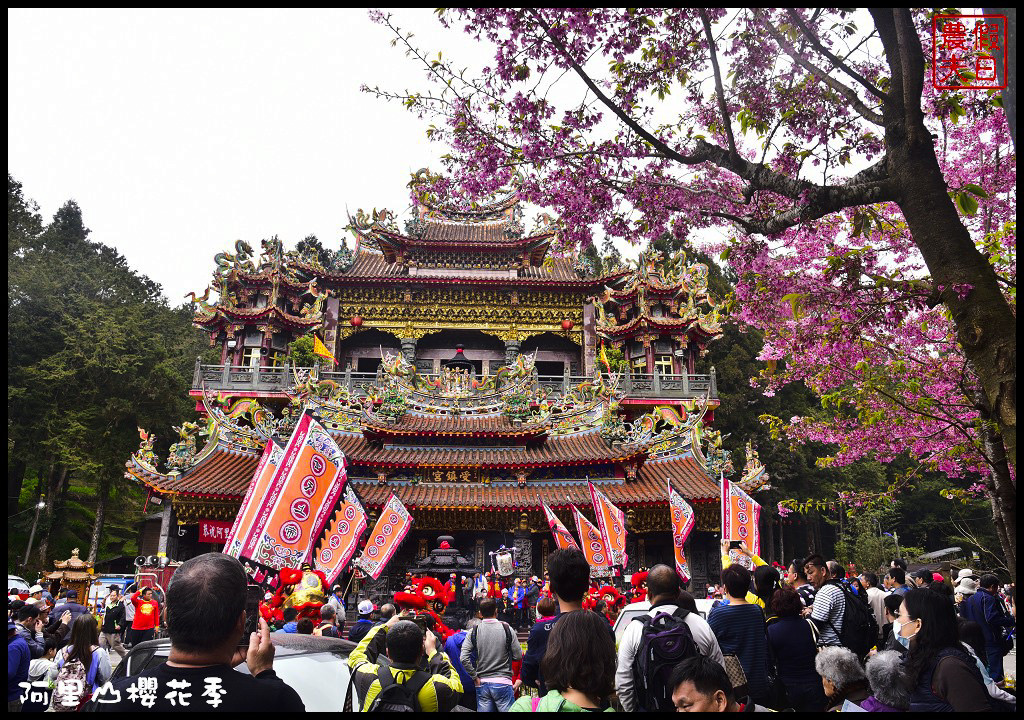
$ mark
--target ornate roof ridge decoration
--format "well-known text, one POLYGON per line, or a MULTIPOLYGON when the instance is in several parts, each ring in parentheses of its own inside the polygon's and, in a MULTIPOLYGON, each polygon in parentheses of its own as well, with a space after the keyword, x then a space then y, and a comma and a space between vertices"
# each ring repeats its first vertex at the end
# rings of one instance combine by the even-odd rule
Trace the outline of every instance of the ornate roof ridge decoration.
POLYGON ((753 446, 753 442, 748 440, 745 447, 745 465, 741 477, 738 483, 746 492, 750 493, 762 489, 767 490, 771 488, 767 483, 769 479, 765 466, 760 462, 757 451, 753 446))
POLYGON ((685 251, 680 250, 670 256, 660 264, 645 252, 640 254, 633 272, 612 286, 606 286, 603 292, 593 299, 597 314, 597 334, 610 339, 621 336, 642 327, 665 329, 692 325, 712 339, 721 335, 721 304, 715 302, 708 292, 708 266, 702 262, 688 264, 685 251), (638 314, 621 326, 613 314, 608 314, 605 307, 607 303, 636 305, 638 314), (650 297, 660 298, 669 297, 669 311, 678 313, 679 317, 652 315, 650 297))
POLYGON ((214 272, 214 283, 208 287, 200 298, 193 292, 184 297, 191 298, 195 311, 193 325, 211 332, 220 325, 241 322, 263 321, 270 327, 281 323, 306 330, 313 329, 322 324, 324 303, 329 295, 329 290, 319 291, 317 276, 305 282, 297 274, 293 263, 294 253, 285 253, 281 242, 276 236, 262 241, 263 251, 260 256, 259 267, 253 264, 251 246, 242 240, 236 241, 236 253, 218 253, 215 257, 217 268, 214 272), (277 303, 283 294, 288 298, 296 298, 295 303, 308 294, 312 300, 303 304, 297 315, 280 308, 277 303), (239 307, 239 295, 246 296, 255 293, 255 288, 263 288, 257 293, 267 298, 264 307, 239 307), (215 285, 218 292, 218 299, 212 303, 208 302, 210 293, 215 285))
POLYGON ((55 561, 54 566, 60 570, 84 571, 91 567, 88 562, 81 560, 80 556, 80 549, 76 547, 72 549, 72 554, 69 559, 62 561, 55 561))

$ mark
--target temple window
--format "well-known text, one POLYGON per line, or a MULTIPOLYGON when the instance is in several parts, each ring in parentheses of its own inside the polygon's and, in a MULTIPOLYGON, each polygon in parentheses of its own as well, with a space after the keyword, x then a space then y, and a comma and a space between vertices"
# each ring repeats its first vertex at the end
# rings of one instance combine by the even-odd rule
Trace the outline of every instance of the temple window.
POLYGON ((673 364, 671 355, 657 355, 655 359, 655 366, 659 374, 673 374, 673 364))
POLYGON ((261 347, 244 347, 241 366, 246 367, 259 367, 261 356, 261 347))
POLYGON ((276 368, 283 367, 286 359, 286 353, 272 350, 268 355, 267 363, 267 367, 276 368))

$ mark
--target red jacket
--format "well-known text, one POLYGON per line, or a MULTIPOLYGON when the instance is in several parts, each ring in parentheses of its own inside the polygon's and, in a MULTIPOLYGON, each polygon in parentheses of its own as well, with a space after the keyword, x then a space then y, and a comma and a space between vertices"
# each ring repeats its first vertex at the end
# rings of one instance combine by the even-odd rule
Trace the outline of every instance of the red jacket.
POLYGON ((132 630, 146 630, 156 628, 159 624, 160 611, 159 604, 154 597, 148 601, 143 600, 140 593, 136 592, 131 597, 131 601, 135 608, 135 613, 132 625, 132 630))

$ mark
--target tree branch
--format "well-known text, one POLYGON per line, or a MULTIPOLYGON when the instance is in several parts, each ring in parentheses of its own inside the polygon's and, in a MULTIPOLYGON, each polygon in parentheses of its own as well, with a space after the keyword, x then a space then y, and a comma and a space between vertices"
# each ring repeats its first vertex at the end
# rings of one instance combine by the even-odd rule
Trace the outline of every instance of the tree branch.
POLYGON ((797 11, 793 8, 788 8, 787 13, 817 50, 828 59, 837 67, 845 72, 861 84, 867 90, 884 103, 888 96, 860 74, 851 68, 840 58, 827 49, 820 40, 804 22, 797 11))
POLYGON ((757 9, 751 9, 754 15, 768 34, 773 38, 792 60, 816 77, 822 82, 845 98, 856 112, 868 121, 880 126, 884 124, 882 115, 870 109, 864 104, 853 90, 832 77, 827 73, 802 57, 782 34, 768 22, 763 13, 757 9))
POLYGON ((701 8, 699 12, 707 40, 711 62, 713 69, 717 97, 732 158, 735 162, 738 158, 734 136, 731 127, 731 122, 725 98, 721 74, 718 62, 715 41, 706 11, 701 8))

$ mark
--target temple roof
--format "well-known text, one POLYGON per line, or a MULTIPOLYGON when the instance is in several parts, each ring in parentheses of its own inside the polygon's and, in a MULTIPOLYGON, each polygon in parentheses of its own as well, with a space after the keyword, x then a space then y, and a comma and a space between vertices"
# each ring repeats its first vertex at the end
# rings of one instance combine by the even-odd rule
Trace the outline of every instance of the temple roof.
POLYGON ((338 433, 334 438, 351 463, 381 468, 411 468, 427 466, 454 467, 528 468, 629 461, 645 453, 642 447, 628 446, 620 448, 608 447, 598 430, 550 437, 541 444, 509 447, 449 446, 413 446, 372 442, 360 433, 338 433))
MULTIPOLYGON (((591 501, 586 483, 578 479, 528 481, 524 487, 511 483, 437 483, 421 482, 415 485, 399 482, 378 483, 353 479, 353 486, 366 504, 377 507, 383 506, 392 490, 410 507, 467 507, 539 509, 544 501, 552 507, 566 506, 568 502, 584 505, 591 501)), ((139 480, 157 492, 198 497, 213 497, 241 501, 258 464, 258 452, 239 452, 220 447, 186 474, 159 474, 137 464, 129 466, 128 475, 139 480)), ((613 502, 628 505, 666 502, 666 479, 670 478, 685 497, 694 500, 718 498, 718 486, 691 454, 664 459, 650 460, 639 468, 635 480, 610 481, 597 485, 613 502)), ((349 464, 361 464, 361 460, 346 452, 349 464)), ((589 446, 583 442, 576 449, 583 450, 589 446)), ((596 459, 588 458, 587 464, 596 464, 596 459)))
MULTIPOLYGON (((594 474, 612 500, 628 505, 665 502, 667 478, 687 497, 698 500, 716 497, 718 491, 699 446, 702 417, 708 406, 684 416, 671 407, 659 407, 626 425, 617 411, 618 379, 598 374, 550 404, 538 390, 532 356, 521 356, 480 385, 429 383, 400 355, 385 354, 376 382, 358 396, 317 376, 295 376, 291 405, 277 415, 254 399, 228 401, 203 393, 209 424, 187 423, 176 429, 182 439, 171 447, 167 463, 171 472, 158 471, 152 435, 140 430, 141 447, 126 464, 126 474, 162 494, 240 501, 251 481, 263 449, 270 437, 288 437, 301 413, 311 412, 321 420, 346 458, 354 484, 369 504, 383 503, 390 488, 414 505, 539 508, 542 501, 554 506, 587 501, 584 474, 594 474), (425 469, 482 469, 477 481, 457 483, 411 482, 425 469), (208 435, 204 448, 197 450, 198 436, 208 435), (626 479, 601 480, 610 473, 626 479)), ((752 448, 748 448, 748 479, 764 475, 752 448)))
POLYGON ((548 423, 543 421, 523 423, 517 426, 505 414, 469 415, 456 416, 408 412, 394 423, 387 423, 383 418, 368 416, 364 430, 369 433, 397 436, 408 435, 418 435, 430 437, 467 436, 495 437, 500 436, 537 436, 546 433, 548 423))
MULTIPOLYGON (((408 508, 542 509, 542 502, 553 508, 566 507, 571 503, 583 507, 590 506, 591 499, 586 482, 578 479, 529 482, 522 488, 514 483, 469 484, 421 482, 415 485, 391 483, 384 485, 366 482, 353 481, 353 486, 366 505, 381 507, 393 491, 408 508)), ((667 478, 671 478, 676 488, 692 501, 713 500, 719 497, 718 487, 691 456, 660 462, 653 471, 637 473, 637 480, 595 481, 595 485, 616 505, 629 506, 667 503, 667 478)))

